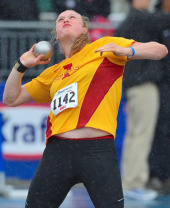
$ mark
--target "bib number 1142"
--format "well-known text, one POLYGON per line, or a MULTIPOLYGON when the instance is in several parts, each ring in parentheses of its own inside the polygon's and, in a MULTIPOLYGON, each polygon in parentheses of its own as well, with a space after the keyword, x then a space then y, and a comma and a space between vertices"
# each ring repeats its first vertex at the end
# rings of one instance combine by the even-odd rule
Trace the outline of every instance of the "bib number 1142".
POLYGON ((57 92, 56 93, 51 103, 51 109, 54 115, 56 115, 63 111, 64 110, 69 108, 73 108, 77 107, 78 103, 77 83, 73 83, 73 84, 66 86, 68 87, 63 88, 57 92))

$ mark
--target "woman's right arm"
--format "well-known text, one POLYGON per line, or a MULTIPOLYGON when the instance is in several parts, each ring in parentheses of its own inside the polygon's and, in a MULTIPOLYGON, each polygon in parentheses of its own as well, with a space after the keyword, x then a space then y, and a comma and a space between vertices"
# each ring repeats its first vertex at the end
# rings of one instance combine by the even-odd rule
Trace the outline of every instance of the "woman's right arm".
POLYGON ((3 97, 3 103, 7 105, 12 107, 17 106, 21 104, 23 104, 27 102, 33 101, 26 88, 23 84, 23 86, 21 86, 21 82, 23 75, 23 73, 18 72, 15 68, 14 66, 8 78, 6 83, 4 92, 3 97))
MULTIPOLYGON (((20 105, 34 100, 32 98, 29 94, 25 86, 23 84, 21 87, 21 81, 24 74, 25 73, 22 73, 18 72, 16 66, 14 66, 6 82, 6 83, 3 96, 3 103, 7 105, 12 107, 20 105)), ((39 64, 46 64, 50 62, 50 58, 46 61, 41 61, 43 55, 40 55, 37 57, 36 58, 33 52, 36 44, 34 44, 32 48, 21 56, 20 59, 21 63, 26 67, 29 68, 35 66, 39 64)))

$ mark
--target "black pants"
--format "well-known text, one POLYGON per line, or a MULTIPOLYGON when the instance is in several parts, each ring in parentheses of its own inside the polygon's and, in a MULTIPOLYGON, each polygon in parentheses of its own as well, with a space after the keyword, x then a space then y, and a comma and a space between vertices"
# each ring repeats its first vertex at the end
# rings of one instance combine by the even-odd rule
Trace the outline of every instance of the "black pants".
POLYGON ((114 140, 112 139, 84 140, 73 140, 57 139, 52 137, 50 138, 36 172, 31 184, 26 202, 26 208, 57 208, 61 205, 72 186, 78 183, 83 183, 86 188, 93 203, 96 208, 124 208, 124 202, 118 163, 116 157, 116 150, 114 140))

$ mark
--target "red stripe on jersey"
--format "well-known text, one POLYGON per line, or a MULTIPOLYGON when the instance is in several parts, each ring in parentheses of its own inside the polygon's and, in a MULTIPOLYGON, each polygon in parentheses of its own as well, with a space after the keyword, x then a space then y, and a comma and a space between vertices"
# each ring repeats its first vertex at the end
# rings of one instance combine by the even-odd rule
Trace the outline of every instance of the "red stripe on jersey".
POLYGON ((106 58, 105 58, 96 71, 96 72, 90 84, 84 99, 81 109, 77 126, 76 128, 81 128, 85 126, 88 122, 99 105, 102 100, 109 90, 110 88, 113 84, 119 77, 123 75, 124 66, 117 65, 111 62, 106 58))
POLYGON ((51 137, 52 133, 51 127, 52 125, 50 121, 50 117, 48 115, 47 124, 46 136, 47 138, 51 137))

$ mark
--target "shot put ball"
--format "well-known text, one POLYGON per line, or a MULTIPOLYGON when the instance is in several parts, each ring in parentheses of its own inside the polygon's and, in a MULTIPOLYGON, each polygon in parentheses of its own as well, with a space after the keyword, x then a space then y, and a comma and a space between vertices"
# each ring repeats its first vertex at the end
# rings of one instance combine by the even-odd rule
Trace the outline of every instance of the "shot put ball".
POLYGON ((46 60, 47 60, 52 57, 53 53, 53 48, 51 44, 47 41, 41 41, 37 43, 34 49, 34 54, 36 57, 40 55, 41 54, 45 55, 44 56, 41 60, 45 61, 46 60))

